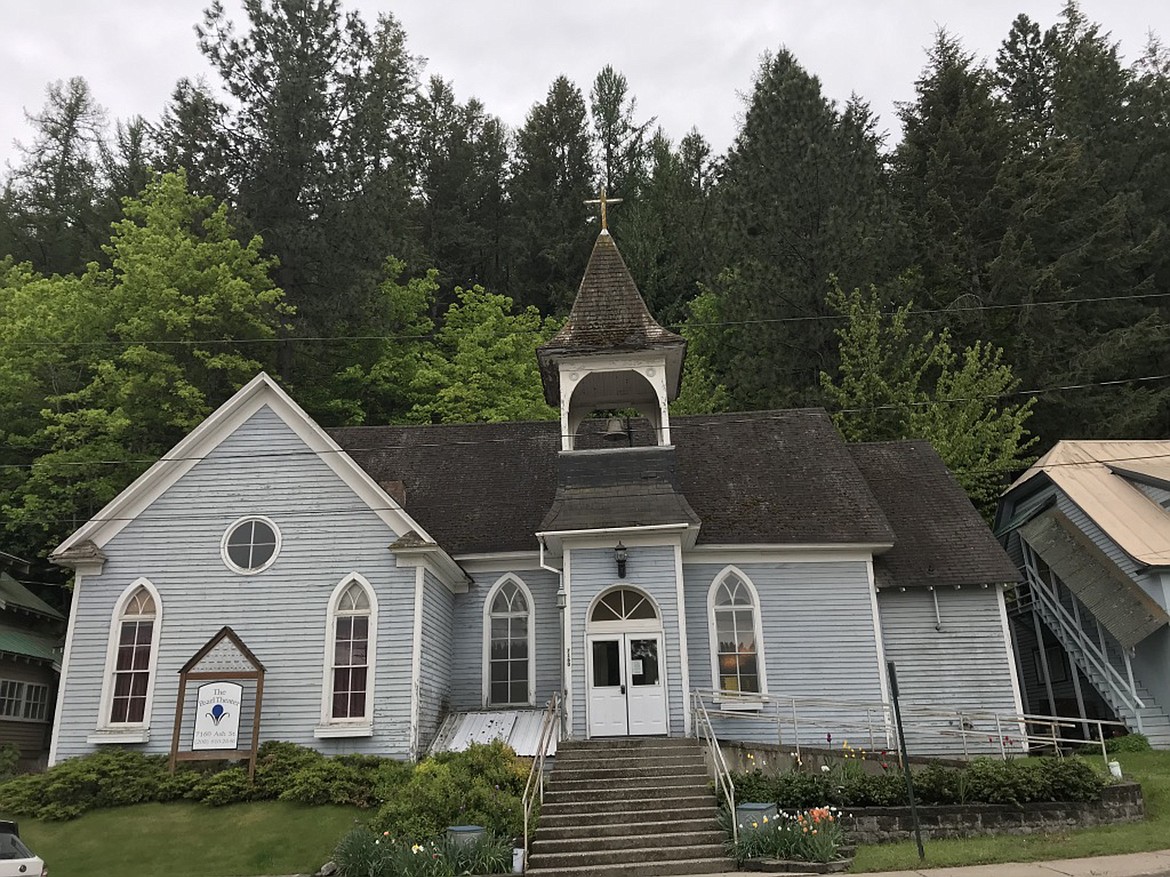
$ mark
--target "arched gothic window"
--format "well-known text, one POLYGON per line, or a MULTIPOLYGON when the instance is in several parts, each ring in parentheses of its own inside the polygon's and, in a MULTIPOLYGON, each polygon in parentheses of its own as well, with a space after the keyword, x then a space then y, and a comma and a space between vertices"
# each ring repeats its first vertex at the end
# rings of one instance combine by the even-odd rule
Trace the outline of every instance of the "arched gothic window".
POLYGON ((488 596, 485 638, 486 656, 486 703, 491 706, 532 704, 534 697, 534 668, 533 627, 531 613, 531 595, 524 583, 510 575, 499 581, 488 596))
POLYGON ((323 721, 325 725, 369 726, 372 714, 374 662, 376 640, 376 599, 368 582, 354 573, 341 582, 335 590, 330 606, 326 642, 326 686, 323 721))
POLYGON ((746 577, 734 570, 728 570, 715 579, 709 595, 710 633, 714 662, 715 690, 723 692, 742 694, 766 694, 763 652, 758 595, 746 577))
POLYGON ((128 588, 116 605, 111 625, 110 643, 108 647, 101 725, 114 727, 145 726, 149 723, 161 619, 161 605, 157 592, 147 580, 139 579, 128 588))

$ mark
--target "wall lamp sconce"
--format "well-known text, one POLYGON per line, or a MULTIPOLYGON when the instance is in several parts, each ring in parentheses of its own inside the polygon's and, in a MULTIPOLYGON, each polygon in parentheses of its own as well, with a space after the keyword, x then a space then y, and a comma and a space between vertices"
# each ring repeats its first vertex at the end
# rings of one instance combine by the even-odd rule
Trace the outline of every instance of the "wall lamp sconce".
POLYGON ((626 566, 628 555, 628 550, 620 540, 614 548, 614 556, 617 566, 619 579, 624 579, 626 575, 626 566))
POLYGON ((558 609, 564 609, 567 604, 567 595, 563 585, 556 591, 556 605, 558 609))

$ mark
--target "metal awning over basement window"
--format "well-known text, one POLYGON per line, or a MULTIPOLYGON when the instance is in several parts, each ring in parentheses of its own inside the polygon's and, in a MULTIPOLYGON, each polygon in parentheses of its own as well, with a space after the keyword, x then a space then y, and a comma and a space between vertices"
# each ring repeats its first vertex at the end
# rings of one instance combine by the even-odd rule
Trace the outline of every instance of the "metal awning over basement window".
POLYGON ((1148 595, 1110 560, 1106 554, 1064 514, 1055 509, 1050 509, 1018 529, 1021 536, 1124 648, 1131 648, 1164 625, 1170 623, 1170 616, 1148 595))

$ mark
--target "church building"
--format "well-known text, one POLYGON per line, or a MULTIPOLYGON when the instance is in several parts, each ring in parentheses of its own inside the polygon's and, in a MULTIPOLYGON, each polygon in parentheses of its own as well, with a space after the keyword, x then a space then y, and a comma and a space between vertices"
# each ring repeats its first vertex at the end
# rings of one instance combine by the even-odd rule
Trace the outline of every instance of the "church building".
MULTIPOLYGON (((567 323, 537 355, 546 399, 560 410, 559 421, 321 429, 270 376, 260 373, 60 547, 52 559, 76 572, 50 758, 55 762, 112 745, 159 753, 190 749, 225 723, 238 722, 234 745, 279 738, 332 753, 363 752, 413 759, 425 754, 449 717, 475 712, 533 715, 559 693, 565 736, 694 735, 700 707, 721 736, 777 742, 777 726, 750 721, 786 698, 882 706, 891 700, 886 661, 896 662, 903 704, 1015 716, 1022 710, 1003 594, 1019 573, 931 447, 923 441, 846 444, 823 409, 671 417, 685 363, 686 342, 651 317, 610 233, 601 230, 567 323), (217 675, 236 688, 210 708, 188 685, 217 675)), ((954 751, 969 727, 986 748, 991 722, 977 717, 933 748, 954 751)), ((791 732, 808 742, 825 739, 826 727, 810 719, 791 732)))

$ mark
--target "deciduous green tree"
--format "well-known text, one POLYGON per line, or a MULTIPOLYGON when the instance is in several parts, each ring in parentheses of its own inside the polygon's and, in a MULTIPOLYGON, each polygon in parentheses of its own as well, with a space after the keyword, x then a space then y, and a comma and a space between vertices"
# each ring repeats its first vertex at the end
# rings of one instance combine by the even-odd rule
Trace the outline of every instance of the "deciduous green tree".
POLYGON ((451 305, 435 338, 435 346, 423 353, 423 363, 415 375, 414 386, 421 399, 411 411, 411 418, 433 422, 458 422, 554 419, 558 412, 545 403, 535 350, 553 336, 560 325, 552 318, 543 318, 532 305, 515 312, 512 299, 475 287, 456 291, 457 301, 451 305))
POLYGON ((821 385, 834 410, 834 421, 849 441, 928 439, 976 505, 986 515, 990 513, 1009 476, 1027 467, 1027 450, 1035 441, 1025 428, 1035 400, 1016 395, 1019 383, 999 348, 979 342, 956 353, 948 333, 921 332, 912 328, 912 303, 886 304, 877 290, 845 292, 838 287, 828 295, 829 306, 845 320, 837 330, 840 363, 836 375, 820 374, 821 385))
POLYGON ((281 291, 273 286, 259 238, 241 245, 228 221, 226 208, 187 193, 182 175, 166 175, 149 185, 141 198, 128 200, 105 250, 110 268, 93 265, 83 274, 48 277, 9 261, 0 275, 0 316, 7 329, 0 337, 0 444, 12 465, 3 470, 3 507, 13 545, 33 557, 81 524, 261 368, 272 368, 276 327, 282 315, 281 291))

